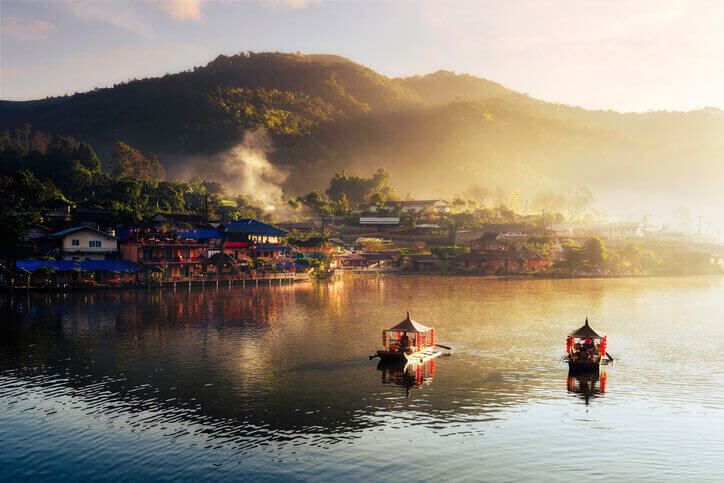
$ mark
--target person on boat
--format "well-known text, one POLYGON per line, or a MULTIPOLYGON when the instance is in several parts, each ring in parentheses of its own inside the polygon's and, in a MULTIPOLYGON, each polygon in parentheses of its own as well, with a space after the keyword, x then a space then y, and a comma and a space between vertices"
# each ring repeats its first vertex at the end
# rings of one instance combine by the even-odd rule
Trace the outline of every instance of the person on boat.
POLYGON ((403 333, 399 341, 400 347, 403 351, 409 348, 410 344, 410 340, 406 333, 407 332, 403 333))

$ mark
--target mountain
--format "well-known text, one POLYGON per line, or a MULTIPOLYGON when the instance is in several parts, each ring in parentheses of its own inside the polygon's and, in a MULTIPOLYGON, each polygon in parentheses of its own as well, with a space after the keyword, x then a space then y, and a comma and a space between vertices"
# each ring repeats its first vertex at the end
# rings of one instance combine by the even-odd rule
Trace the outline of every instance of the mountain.
POLYGON ((303 191, 324 186, 333 173, 341 169, 366 175, 381 166, 389 170, 403 194, 430 195, 509 193, 518 189, 532 196, 536 192, 586 185, 592 189, 629 197, 644 190, 670 197, 717 193, 724 157, 724 115, 717 108, 685 112, 622 113, 590 110, 538 100, 485 79, 443 71, 406 78, 389 78, 340 56, 275 53, 244 53, 232 56, 220 56, 205 66, 157 78, 142 79, 71 96, 24 102, 0 101, 0 128, 13 130, 28 123, 36 130, 73 136, 93 144, 103 159, 108 159, 111 146, 118 140, 159 155, 170 175, 224 177, 215 155, 241 143, 245 131, 263 128, 270 134, 271 148, 267 154, 274 165, 289 173, 284 187, 289 191, 303 191))

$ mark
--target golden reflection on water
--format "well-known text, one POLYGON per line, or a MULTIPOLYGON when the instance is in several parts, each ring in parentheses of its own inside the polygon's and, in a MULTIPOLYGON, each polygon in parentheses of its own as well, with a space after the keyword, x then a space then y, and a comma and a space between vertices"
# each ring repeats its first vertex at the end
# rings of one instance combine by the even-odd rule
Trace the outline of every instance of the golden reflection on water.
MULTIPOLYGON (((6 382, 23 381, 38 391, 52 384, 55 397, 60 380, 70 396, 91 401, 96 415, 122 413, 126 418, 153 407, 161 424, 169 414, 191 427, 202 423, 215 428, 208 437, 227 442, 247 438, 253 447, 283 438, 311 447, 363 440, 372 431, 393 429, 420 432, 425 444, 436 445, 436 437, 465 437, 477 444, 534 452, 546 452, 549 438, 575 446, 569 429, 590 430, 580 415, 586 413, 608 429, 599 433, 618 445, 601 458, 626 457, 644 444, 654 445, 650 428, 665 424, 671 441, 686 441, 678 450, 689 457, 712 462, 711 450, 721 442, 718 435, 693 426, 682 414, 699 414, 722 423, 722 404, 717 391, 724 378, 715 362, 722 356, 724 283, 721 278, 600 279, 584 280, 504 280, 480 277, 354 276, 331 282, 265 286, 86 292, 59 294, 18 292, 0 295, 4 324, 0 350, 0 373, 6 382), (380 345, 380 332, 403 319, 408 308, 416 321, 436 327, 438 343, 453 346, 452 355, 418 368, 380 368, 368 358, 380 345), (616 366, 597 378, 568 377, 566 367, 556 364, 565 350, 566 335, 588 316, 593 328, 608 333, 608 350, 617 360, 616 366), (515 426, 529 415, 539 432, 515 426), (503 434, 496 429, 505 423, 517 428, 503 434)), ((383 465, 409 435, 380 437, 363 451, 383 465)), ((478 466, 439 442, 433 454, 456 462, 455 468, 478 466)))

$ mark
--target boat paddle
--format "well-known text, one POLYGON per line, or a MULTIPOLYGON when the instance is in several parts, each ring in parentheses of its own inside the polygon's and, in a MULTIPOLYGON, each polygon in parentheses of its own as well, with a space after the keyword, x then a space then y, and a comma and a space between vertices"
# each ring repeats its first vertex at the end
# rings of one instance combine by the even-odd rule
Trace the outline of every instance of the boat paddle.
POLYGON ((377 354, 374 355, 371 355, 369 356, 369 360, 371 360, 380 356, 377 354))
POLYGON ((435 344, 435 347, 444 348, 442 349, 452 350, 452 348, 448 346, 437 344, 435 344))

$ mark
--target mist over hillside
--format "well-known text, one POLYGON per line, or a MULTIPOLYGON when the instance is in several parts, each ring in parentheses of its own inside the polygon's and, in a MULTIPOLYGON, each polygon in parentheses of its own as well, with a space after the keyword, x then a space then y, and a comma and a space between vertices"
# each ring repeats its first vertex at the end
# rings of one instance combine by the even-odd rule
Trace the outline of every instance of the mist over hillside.
POLYGON ((240 145, 247 131, 266 130, 271 144, 266 154, 275 167, 287 174, 282 188, 289 194, 324 187, 333 173, 342 169, 359 174, 368 174, 382 166, 390 171, 401 195, 423 196, 460 194, 509 202, 513 192, 520 192, 522 200, 544 191, 564 191, 587 185, 606 206, 619 211, 637 203, 637 213, 689 204, 698 212, 724 201, 719 188, 724 172, 724 113, 716 109, 679 112, 620 113, 611 111, 595 111, 538 100, 485 79, 443 71, 409 78, 389 78, 339 56, 269 53, 220 56, 203 67, 158 78, 138 80, 71 96, 26 102, 0 102, 0 128, 13 130, 29 123, 36 130, 76 137, 92 144, 105 161, 114 142, 120 140, 146 151, 158 153, 170 176, 200 176, 224 180, 224 170, 217 155, 240 145))

